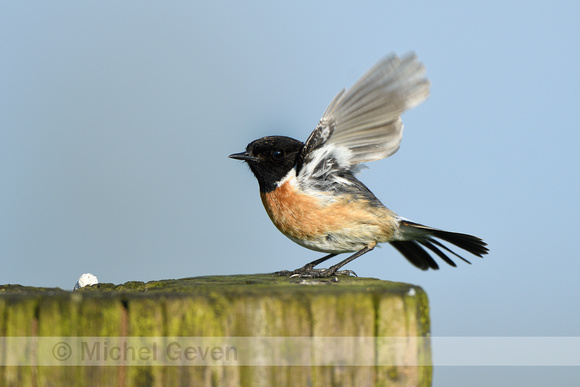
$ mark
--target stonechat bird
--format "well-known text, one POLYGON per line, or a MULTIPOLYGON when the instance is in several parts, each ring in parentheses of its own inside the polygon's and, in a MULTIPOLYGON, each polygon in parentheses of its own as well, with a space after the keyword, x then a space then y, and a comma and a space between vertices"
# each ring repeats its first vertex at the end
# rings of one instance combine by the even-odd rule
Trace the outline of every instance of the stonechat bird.
POLYGON ((468 234, 446 231, 430 227, 405 219, 383 205, 375 196, 356 176, 362 163, 383 159, 393 154, 398 150, 403 135, 402 113, 424 101, 429 95, 429 80, 425 77, 426 69, 413 53, 400 58, 394 55, 386 57, 371 68, 350 88, 339 92, 327 108, 317 126, 305 142, 282 136, 267 136, 251 142, 244 152, 232 154, 230 158, 246 161, 258 181, 261 200, 271 221, 285 236, 303 247, 329 254, 293 271, 282 271, 277 274, 312 278, 332 276, 339 273, 353 274, 350 270, 338 270, 348 263, 374 249, 379 243, 389 243, 412 264, 422 270, 439 268, 433 256, 437 256, 451 266, 456 266, 448 254, 470 263, 440 241, 446 242, 479 257, 489 252, 483 239, 468 234), (317 265, 339 254, 348 252, 355 253, 327 269, 315 269, 317 265))

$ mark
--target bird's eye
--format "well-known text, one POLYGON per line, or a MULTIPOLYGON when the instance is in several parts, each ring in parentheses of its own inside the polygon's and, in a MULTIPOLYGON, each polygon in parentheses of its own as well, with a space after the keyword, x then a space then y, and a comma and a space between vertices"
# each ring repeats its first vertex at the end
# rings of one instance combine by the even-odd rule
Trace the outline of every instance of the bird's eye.
POLYGON ((279 150, 275 150, 273 151, 272 152, 272 157, 274 160, 278 160, 282 159, 284 155, 283 151, 279 150))

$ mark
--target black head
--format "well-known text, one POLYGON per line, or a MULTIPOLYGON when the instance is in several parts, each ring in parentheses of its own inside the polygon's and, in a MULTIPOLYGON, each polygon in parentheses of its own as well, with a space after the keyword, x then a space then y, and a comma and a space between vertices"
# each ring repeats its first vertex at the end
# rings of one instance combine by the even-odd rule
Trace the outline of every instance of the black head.
POLYGON ((270 192, 276 188, 276 183, 286 176, 296 163, 297 158, 304 144, 297 140, 288 137, 280 136, 271 136, 261 138, 250 143, 246 148, 245 152, 233 154, 228 157, 246 161, 259 182, 261 192, 270 192))

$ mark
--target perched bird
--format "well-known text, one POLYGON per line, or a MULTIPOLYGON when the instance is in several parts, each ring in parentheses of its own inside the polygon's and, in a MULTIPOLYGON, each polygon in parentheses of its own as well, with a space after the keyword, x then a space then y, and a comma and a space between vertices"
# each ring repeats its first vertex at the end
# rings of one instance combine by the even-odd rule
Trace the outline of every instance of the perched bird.
POLYGON ((277 274, 304 277, 326 277, 341 273, 353 273, 349 270, 338 271, 343 266, 360 256, 372 250, 380 243, 389 243, 420 270, 439 269, 430 252, 452 266, 456 266, 446 253, 450 253, 469 263, 438 240, 447 242, 480 257, 488 252, 485 241, 469 234, 445 231, 416 223, 399 216, 384 206, 366 186, 355 177, 361 163, 382 159, 394 154, 398 149, 402 138, 403 126, 400 115, 423 101, 429 96, 429 82, 425 76, 425 68, 413 53, 402 58, 392 55, 380 61, 359 79, 350 89, 340 91, 327 108, 317 126, 305 143, 288 137, 280 136, 263 137, 250 143, 244 152, 230 155, 230 158, 246 161, 258 181, 262 202, 271 220, 284 235, 303 247, 329 254, 294 271, 282 271, 277 274), (340 253, 355 253, 328 269, 314 269, 315 266, 340 253))

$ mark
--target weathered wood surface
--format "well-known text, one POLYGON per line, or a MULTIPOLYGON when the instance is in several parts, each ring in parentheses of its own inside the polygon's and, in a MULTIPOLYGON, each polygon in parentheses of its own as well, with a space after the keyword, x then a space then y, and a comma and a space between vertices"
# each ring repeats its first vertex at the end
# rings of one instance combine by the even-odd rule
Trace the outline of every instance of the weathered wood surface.
MULTIPOLYGON (((101 284, 71 292, 59 289, 35 288, 12 285, 0 285, 0 336, 9 337, 57 336, 62 337, 119 337, 346 337, 429 337, 430 326, 427 295, 420 287, 369 278, 338 277, 338 281, 292 279, 264 274, 204 277, 147 282, 129 282, 123 285, 101 284)), ((62 385, 91 386, 99 385, 118 386, 150 385, 255 386, 372 386, 430 386, 432 373, 431 366, 378 365, 360 366, 320 366, 307 364, 298 366, 72 366, 0 366, 0 385, 14 386, 33 385, 43 386, 62 385)), ((385 357, 409 359, 410 364, 430 364, 430 348, 428 339, 401 349, 375 349, 374 357, 378 364, 385 364, 385 357)))

